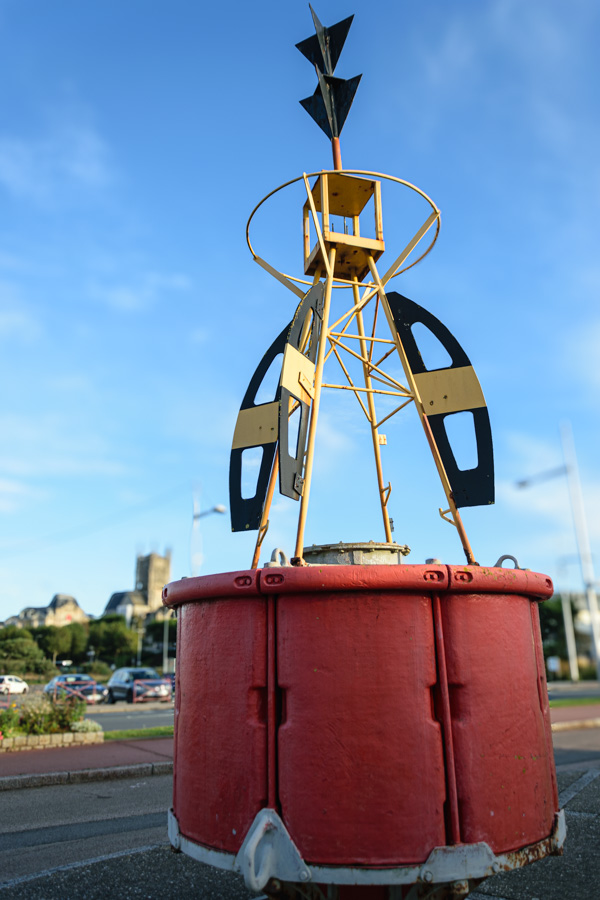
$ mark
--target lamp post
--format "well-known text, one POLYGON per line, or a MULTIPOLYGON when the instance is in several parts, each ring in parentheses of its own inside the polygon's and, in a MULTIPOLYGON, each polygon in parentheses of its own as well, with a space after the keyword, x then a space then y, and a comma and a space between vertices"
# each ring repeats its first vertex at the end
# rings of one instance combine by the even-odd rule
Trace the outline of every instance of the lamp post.
MULTIPOLYGON (((202 560, 202 555, 201 550, 194 552, 193 546, 195 537, 200 537, 196 525, 199 519, 212 514, 223 514, 227 511, 225 505, 221 504, 217 504, 209 509, 201 511, 196 496, 194 496, 194 507, 192 525, 192 531, 190 553, 190 560, 192 575, 197 575, 196 566, 199 570, 202 560)), ((170 610, 163 620, 163 675, 167 674, 169 664, 168 647, 170 610)))
POLYGON ((579 681, 579 668, 578 664, 571 604, 571 595, 566 595, 561 591, 561 604, 563 617, 565 628, 565 633, 571 678, 572 681, 579 681))
POLYGON ((137 637, 137 649, 136 664, 138 667, 141 666, 142 652, 142 640, 144 633, 144 628, 142 623, 139 619, 136 627, 137 637))
POLYGON ((588 608, 590 613, 592 633, 592 644, 594 652, 598 679, 600 679, 600 626, 598 604, 595 587, 596 581, 591 552, 587 522, 584 509, 583 498, 579 476, 574 442, 570 423, 564 422, 561 426, 561 436, 569 489, 569 493, 581 571, 588 608))
POLYGON ((162 673, 164 677, 168 673, 169 655, 168 657, 169 634, 169 621, 171 617, 171 611, 167 610, 165 613, 165 617, 163 621, 163 654, 162 673))
MULTIPOLYGON (((570 422, 564 421, 560 427, 561 439, 564 461, 564 465, 556 469, 516 482, 518 488, 529 487, 532 483, 553 478, 560 475, 566 475, 579 561, 586 599, 591 621, 592 639, 592 646, 598 679, 600 680, 600 620, 597 597, 595 588, 596 584, 584 507, 574 442, 570 422)), ((564 616, 570 657, 574 641, 571 616, 564 616), (569 621, 571 626, 571 634, 568 633, 569 621)), ((573 665, 570 670, 573 676, 573 665)))
POLYGON ((201 518, 213 514, 223 514, 227 511, 225 505, 221 504, 217 504, 209 509, 201 511, 199 501, 198 495, 194 493, 193 502, 193 509, 192 528, 190 544, 190 568, 192 577, 198 575, 203 560, 202 551, 201 536, 198 523, 201 518))

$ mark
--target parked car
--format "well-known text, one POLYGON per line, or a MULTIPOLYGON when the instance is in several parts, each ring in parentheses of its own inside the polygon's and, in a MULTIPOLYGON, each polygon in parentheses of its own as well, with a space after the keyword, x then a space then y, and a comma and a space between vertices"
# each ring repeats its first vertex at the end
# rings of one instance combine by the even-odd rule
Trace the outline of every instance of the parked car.
POLYGON ((97 683, 92 677, 86 674, 70 673, 56 676, 44 687, 44 693, 51 695, 52 699, 59 698, 71 698, 84 701, 88 704, 95 704, 105 701, 108 695, 108 691, 106 687, 97 683))
POLYGON ((124 667, 116 670, 107 683, 108 693, 107 702, 114 702, 118 700, 125 700, 129 702, 137 702, 149 700, 170 701, 172 694, 170 679, 162 679, 154 669, 145 667, 124 667))
POLYGON ((26 694, 29 689, 28 684, 20 678, 16 676, 4 675, 0 675, 0 694, 26 694))

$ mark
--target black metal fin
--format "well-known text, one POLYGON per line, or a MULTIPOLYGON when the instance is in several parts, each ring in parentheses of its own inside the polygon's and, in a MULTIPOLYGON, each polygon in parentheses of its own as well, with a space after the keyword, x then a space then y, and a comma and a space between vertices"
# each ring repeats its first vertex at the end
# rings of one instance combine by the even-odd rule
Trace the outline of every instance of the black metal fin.
POLYGON ((354 17, 353 15, 327 28, 322 25, 309 3, 315 27, 316 34, 296 44, 301 53, 314 65, 328 75, 332 75, 334 71, 346 39, 354 17))
POLYGON ((238 417, 230 459, 229 480, 230 506, 232 531, 255 530, 259 528, 270 476, 277 447, 277 422, 281 389, 279 381, 272 403, 255 404, 255 399, 259 389, 274 359, 284 352, 289 330, 289 325, 283 329, 263 357, 253 375, 243 399, 238 417), (244 450, 252 447, 262 447, 263 451, 258 474, 255 495, 246 499, 242 495, 242 457, 244 450))
POLYGON ((279 411, 279 467, 280 493, 298 501, 302 493, 302 476, 307 438, 311 396, 307 388, 312 389, 316 356, 321 330, 324 284, 320 282, 311 288, 299 305, 290 326, 287 339, 282 370, 279 411), (290 410, 299 403, 299 416, 298 433, 294 454, 290 453, 290 410), (312 316, 309 341, 305 352, 301 353, 301 343, 307 316, 312 316))
POLYGON ((299 102, 329 138, 339 137, 351 106, 362 76, 362 74, 346 80, 324 74, 318 71, 319 83, 313 95, 299 102))
POLYGON ((428 311, 399 293, 390 292, 387 297, 396 327, 424 404, 427 419, 450 483, 454 501, 457 507, 486 505, 494 502, 494 470, 492 437, 488 411, 475 372, 465 351, 446 326, 428 311), (459 469, 449 440, 445 423, 447 418, 462 412, 472 412, 477 453, 477 465, 470 469, 459 469), (432 332, 450 356, 452 364, 444 368, 429 370, 425 366, 412 330, 416 323, 422 324, 432 332))

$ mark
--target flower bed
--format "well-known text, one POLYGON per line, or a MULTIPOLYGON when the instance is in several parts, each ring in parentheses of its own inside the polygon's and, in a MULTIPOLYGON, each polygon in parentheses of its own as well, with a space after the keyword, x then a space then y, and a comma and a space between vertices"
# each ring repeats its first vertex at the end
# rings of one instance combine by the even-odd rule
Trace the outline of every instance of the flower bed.
POLYGON ((68 699, 58 699, 52 702, 46 698, 40 698, 25 703, 19 708, 16 703, 9 704, 7 708, 0 710, 0 753, 49 747, 59 747, 99 743, 103 741, 104 735, 99 725, 95 721, 84 720, 85 704, 68 699))
POLYGON ((104 732, 91 732, 77 733, 69 732, 49 734, 29 735, 22 735, 0 739, 0 753, 62 747, 70 747, 101 743, 104 739, 104 732))

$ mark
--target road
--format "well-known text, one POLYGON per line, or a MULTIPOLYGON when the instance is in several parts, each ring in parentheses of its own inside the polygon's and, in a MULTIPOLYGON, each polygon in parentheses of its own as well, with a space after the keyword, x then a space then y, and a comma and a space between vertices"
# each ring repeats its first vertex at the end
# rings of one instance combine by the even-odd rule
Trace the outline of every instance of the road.
POLYGON ((105 731, 145 728, 168 725, 173 725, 174 713, 173 705, 169 703, 157 708, 158 704, 154 704, 150 707, 140 704, 123 704, 118 706, 104 705, 97 707, 87 707, 86 718, 97 721, 105 731))
POLYGON ((169 848, 166 829, 167 810, 171 802, 172 776, 156 776, 150 778, 67 785, 3 792, 0 822, 0 900, 45 900, 84 897, 88 900, 103 900, 107 897, 181 900, 185 897, 215 900, 250 900, 250 895, 238 876, 201 865, 182 854, 173 854, 169 848))
POLYGON ((548 682, 548 695, 550 700, 565 699, 588 699, 591 701, 600 699, 600 686, 598 682, 548 682))
MULTIPOLYGON (((2 796, 2 814, 0 818, 0 900, 104 900, 108 896, 123 900, 252 900, 239 876, 205 866, 168 848, 166 833, 166 811, 171 799, 171 776, 6 791, 2 796)), ((561 772, 559 776, 562 804, 566 807, 568 835, 564 856, 549 858, 520 870, 488 879, 472 896, 474 900, 515 900, 585 898, 596 896, 600 875, 600 858, 596 850, 600 839, 600 771, 561 772)))
POLYGON ((172 785, 172 776, 159 776, 152 778, 77 784, 3 792, 0 822, 0 870, 4 880, 16 878, 46 869, 121 850, 164 842, 166 811, 170 804, 172 785))
POLYGON ((570 731, 553 732, 553 742, 556 767, 558 771, 566 770, 574 767, 579 768, 600 767, 600 728, 590 728, 570 731))

